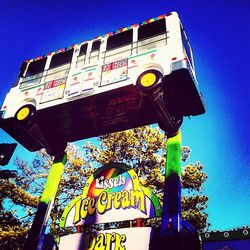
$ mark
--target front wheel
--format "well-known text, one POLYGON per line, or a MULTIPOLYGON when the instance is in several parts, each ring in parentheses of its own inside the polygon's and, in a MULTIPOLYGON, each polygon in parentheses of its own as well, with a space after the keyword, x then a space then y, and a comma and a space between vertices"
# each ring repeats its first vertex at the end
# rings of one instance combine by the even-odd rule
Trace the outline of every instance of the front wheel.
POLYGON ((36 112, 36 109, 34 105, 30 104, 27 104, 19 108, 14 117, 17 124, 21 126, 25 126, 31 123, 32 119, 33 119, 36 112))

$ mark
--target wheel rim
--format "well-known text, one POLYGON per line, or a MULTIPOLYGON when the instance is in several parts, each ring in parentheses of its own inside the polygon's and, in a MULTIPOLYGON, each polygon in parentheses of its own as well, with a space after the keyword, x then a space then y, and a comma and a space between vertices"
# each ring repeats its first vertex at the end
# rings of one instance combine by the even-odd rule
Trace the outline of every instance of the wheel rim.
POLYGON ((156 75, 153 73, 145 73, 147 74, 143 75, 140 82, 142 86, 143 87, 147 88, 152 86, 154 83, 155 85, 155 83, 157 79, 156 75))
POLYGON ((145 71, 142 73, 140 75, 137 79, 136 84, 138 89, 142 91, 150 91, 155 88, 155 87, 161 83, 162 75, 162 73, 157 70, 153 69, 152 69, 145 71))
POLYGON ((27 107, 23 107, 23 108, 19 110, 16 117, 17 117, 17 120, 22 121, 26 119, 30 114, 30 109, 27 107))

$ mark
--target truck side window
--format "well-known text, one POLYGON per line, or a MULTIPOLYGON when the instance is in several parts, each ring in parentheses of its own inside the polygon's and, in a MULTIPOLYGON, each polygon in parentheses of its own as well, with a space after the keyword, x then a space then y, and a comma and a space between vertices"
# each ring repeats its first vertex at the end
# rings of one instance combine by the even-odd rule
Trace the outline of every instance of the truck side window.
POLYGON ((93 52, 99 50, 100 48, 101 41, 99 40, 97 41, 95 41, 93 42, 91 51, 93 52))
POLYGON ((167 44, 166 27, 166 21, 165 19, 162 19, 146 24, 139 27, 138 32, 138 53, 144 52, 159 47, 164 46, 167 44))
POLYGON ((84 43, 86 44, 82 44, 80 48, 79 56, 77 58, 77 62, 76 67, 79 67, 84 65, 85 63, 86 55, 87 51, 88 43, 84 43))
POLYGON ((81 45, 79 56, 80 55, 86 54, 88 45, 86 42, 85 44, 81 45))
POLYGON ((21 66, 20 69, 19 77, 24 77, 24 74, 28 63, 25 61, 24 61, 21 66))
POLYGON ((117 34, 109 37, 107 43, 107 50, 110 50, 118 48, 132 43, 133 37, 133 31, 132 29, 124 32, 122 32, 117 34))
POLYGON ((50 69, 56 67, 66 64, 71 62, 73 54, 73 49, 69 49, 71 50, 68 50, 64 52, 53 55, 53 56, 51 60, 50 67, 49 67, 50 69))
POLYGON ((47 58, 43 58, 43 59, 31 62, 28 67, 27 71, 25 75, 25 77, 27 77, 39 74, 43 72, 44 70, 47 58))
POLYGON ((99 53, 100 53, 99 49, 100 51, 101 40, 96 40, 98 41, 94 41, 92 45, 90 56, 89 61, 90 64, 97 62, 99 58, 99 53))
POLYGON ((133 30, 131 29, 132 30, 125 31, 114 35, 109 37, 107 41, 107 45, 105 57, 105 62, 110 61, 115 61, 120 60, 124 58, 126 58, 132 54, 133 36, 133 30))
POLYGON ((138 32, 138 39, 139 41, 142 40, 155 36, 165 33, 166 33, 166 21, 165 19, 161 19, 141 26, 140 25, 138 32))

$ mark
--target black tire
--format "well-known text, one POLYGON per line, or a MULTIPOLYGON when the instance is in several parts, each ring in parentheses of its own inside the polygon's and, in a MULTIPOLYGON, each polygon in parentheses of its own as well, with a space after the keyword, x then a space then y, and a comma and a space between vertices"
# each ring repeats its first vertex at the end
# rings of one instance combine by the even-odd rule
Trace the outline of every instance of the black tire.
POLYGON ((36 109, 34 105, 30 104, 27 104, 19 108, 14 117, 15 120, 18 125, 18 126, 25 127, 30 125, 34 119, 36 113, 36 109), (23 111, 23 115, 22 113, 23 111))

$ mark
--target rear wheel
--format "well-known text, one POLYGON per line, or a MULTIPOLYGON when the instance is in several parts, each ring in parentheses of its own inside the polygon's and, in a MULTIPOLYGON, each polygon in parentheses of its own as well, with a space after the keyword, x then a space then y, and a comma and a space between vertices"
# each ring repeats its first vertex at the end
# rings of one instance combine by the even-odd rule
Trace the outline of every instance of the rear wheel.
POLYGON ((153 69, 143 72, 138 78, 136 84, 138 88, 142 91, 146 91, 154 89, 161 81, 163 76, 161 72, 157 70, 153 69))

